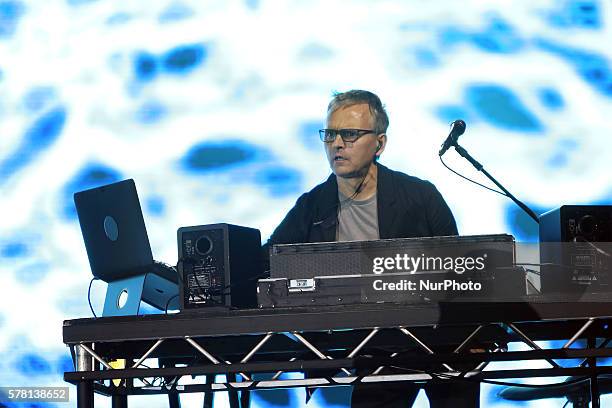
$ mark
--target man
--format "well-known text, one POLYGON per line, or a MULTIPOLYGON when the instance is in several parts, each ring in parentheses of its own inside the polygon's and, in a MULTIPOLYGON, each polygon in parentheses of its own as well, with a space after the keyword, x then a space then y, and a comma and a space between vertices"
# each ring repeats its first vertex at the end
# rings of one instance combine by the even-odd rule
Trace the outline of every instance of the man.
MULTIPOLYGON (((378 96, 370 92, 361 90, 353 90, 335 95, 327 108, 326 128, 319 131, 333 175, 326 181, 300 197, 297 202, 271 236, 268 245, 279 244, 420 237, 458 235, 457 228, 451 211, 438 191, 431 183, 387 168, 378 163, 378 159, 385 149, 387 140, 388 116, 378 96)), ((419 387, 408 383, 387 384, 360 384, 354 388, 352 400, 353 407, 410 407, 416 396, 419 387)), ((431 384, 425 386, 433 407, 478 407, 479 390, 478 385, 445 382, 441 384, 431 384)))

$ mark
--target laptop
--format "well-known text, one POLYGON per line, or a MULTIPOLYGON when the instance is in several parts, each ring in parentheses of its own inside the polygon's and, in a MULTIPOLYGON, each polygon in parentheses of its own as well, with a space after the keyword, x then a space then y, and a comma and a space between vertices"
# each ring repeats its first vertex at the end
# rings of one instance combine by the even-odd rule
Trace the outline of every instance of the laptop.
MULTIPOLYGON (((85 246, 93 276, 108 283, 114 282, 141 275, 155 275, 158 282, 160 277, 165 280, 164 284, 178 284, 178 275, 174 269, 154 261, 139 200, 134 180, 129 179, 107 185, 75 193, 74 199, 85 246)), ((143 300, 163 309, 164 303, 158 299, 147 299, 145 294, 143 300)), ((155 288, 144 288, 152 289, 155 294, 155 288)), ((155 279, 149 279, 152 283, 155 279)))

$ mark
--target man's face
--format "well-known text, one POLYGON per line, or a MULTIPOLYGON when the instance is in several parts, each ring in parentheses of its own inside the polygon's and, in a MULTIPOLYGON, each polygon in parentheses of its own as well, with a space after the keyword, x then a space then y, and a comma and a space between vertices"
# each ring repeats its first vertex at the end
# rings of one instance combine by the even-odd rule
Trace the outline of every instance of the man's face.
MULTIPOLYGON (((365 134, 353 142, 344 142, 339 134, 334 141, 329 143, 325 143, 326 154, 332 170, 336 176, 345 178, 362 177, 366 174, 369 167, 372 163, 377 151, 377 147, 379 143, 376 132, 365 134)), ((374 124, 374 119, 367 104, 356 104, 358 105, 345 106, 338 109, 328 116, 325 128, 338 130, 341 129, 358 129, 373 130, 374 124)), ((383 152, 380 148, 378 152, 383 152)))

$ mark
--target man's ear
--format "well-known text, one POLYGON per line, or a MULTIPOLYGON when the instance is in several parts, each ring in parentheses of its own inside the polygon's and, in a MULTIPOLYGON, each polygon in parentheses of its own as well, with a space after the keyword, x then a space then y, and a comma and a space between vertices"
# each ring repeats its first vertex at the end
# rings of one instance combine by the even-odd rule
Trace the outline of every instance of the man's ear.
POLYGON ((377 136, 377 141, 376 156, 377 158, 381 155, 385 148, 387 139, 385 132, 377 136))

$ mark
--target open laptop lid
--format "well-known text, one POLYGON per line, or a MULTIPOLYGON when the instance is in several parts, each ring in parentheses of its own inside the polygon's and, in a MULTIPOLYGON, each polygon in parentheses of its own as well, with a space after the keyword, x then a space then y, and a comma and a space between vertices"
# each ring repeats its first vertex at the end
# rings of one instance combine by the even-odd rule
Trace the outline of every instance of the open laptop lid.
POLYGON ((92 272, 95 277, 107 282, 149 272, 154 264, 151 249, 135 184, 133 178, 123 181, 75 193, 74 198, 80 225, 92 272))

